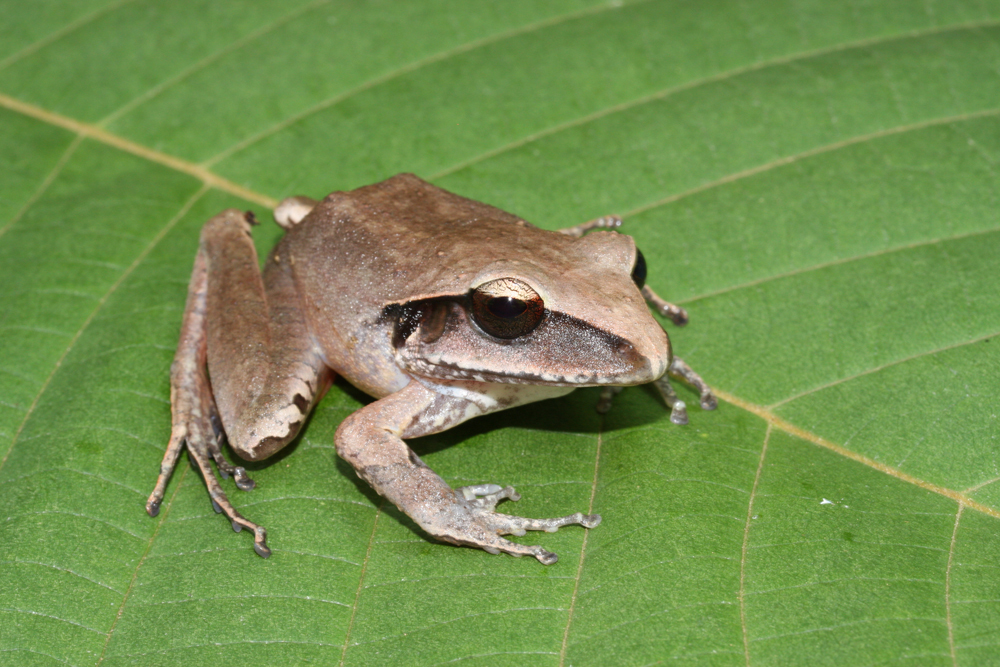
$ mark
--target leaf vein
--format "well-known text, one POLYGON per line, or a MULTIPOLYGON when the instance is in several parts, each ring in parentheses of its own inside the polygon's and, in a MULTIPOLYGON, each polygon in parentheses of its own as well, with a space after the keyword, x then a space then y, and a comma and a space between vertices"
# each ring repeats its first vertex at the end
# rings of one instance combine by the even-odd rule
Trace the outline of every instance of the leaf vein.
POLYGON ((134 1, 135 0, 118 0, 81 17, 69 23, 39 40, 23 48, 17 52, 0 61, 0 71, 43 48, 56 42, 60 39, 106 14, 134 1))
POLYGON ((945 586, 944 597, 946 616, 947 638, 949 651, 953 667, 958 667, 958 663, 955 642, 952 613, 951 612, 952 574, 957 536, 960 522, 964 507, 963 503, 959 503, 956 514, 953 530, 951 537, 945 574, 945 586))
POLYGON ((64 660, 53 655, 31 649, 23 648, 14 648, 10 649, 0 649, 0 653, 24 652, 44 656, 64 664, 71 665, 68 661, 64 660))
POLYGON ((86 514, 64 510, 53 510, 42 510, 18 513, 7 517, 8 521, 14 519, 28 516, 47 515, 58 515, 71 516, 97 522, 124 533, 141 541, 143 537, 118 525, 112 523, 106 520, 86 514))
POLYGON ((121 595, 123 592, 109 585, 86 576, 75 571, 69 568, 60 567, 54 564, 28 560, 18 559, 10 559, 6 560, 0 560, 0 563, 9 563, 29 565, 33 565, 41 567, 50 568, 62 572, 66 572, 96 585, 107 589, 121 595))
POLYGON ((153 149, 114 134, 101 127, 74 119, 0 93, 0 106, 47 123, 70 130, 86 137, 149 161, 188 175, 200 180, 204 185, 242 198, 272 210, 278 204, 277 200, 234 183, 212 172, 208 169, 177 157, 153 149))
MULTIPOLYGON (((0 484, 6 484, 11 483, 37 475, 43 474, 49 472, 59 472, 63 471, 93 477, 107 483, 118 486, 134 493, 144 498, 146 494, 123 483, 105 477, 95 473, 63 466, 59 467, 43 468, 15 477, 0 481, 0 484)), ((21 441, 23 442, 31 439, 27 438, 21 441)), ((117 429, 107 429, 111 431, 117 429)), ((88 428, 80 426, 79 428, 88 428)))
POLYGON ((220 49, 208 55, 175 75, 156 85, 126 103, 98 122, 97 125, 104 127, 146 102, 209 66, 223 57, 252 42, 293 20, 325 4, 329 4, 331 0, 316 0, 299 7, 220 49))
POLYGON ((157 522, 152 534, 149 538, 144 552, 137 562, 126 590, 122 597, 121 603, 106 635, 106 639, 95 667, 99 667, 104 659, 112 637, 123 614, 126 603, 138 577, 139 570, 145 561, 160 530, 164 524, 179 490, 183 485, 183 481, 189 468, 185 466, 177 480, 176 486, 165 506, 161 511, 157 522))
POLYGON ((186 201, 176 215, 167 222, 163 227, 150 241, 130 265, 98 301, 96 305, 69 342, 67 346, 40 387, 26 413, 19 425, 6 451, 0 461, 0 472, 3 469, 20 435, 34 412, 50 383, 77 342, 109 299, 140 264, 160 241, 205 193, 208 189, 208 185, 204 185, 186 201))
POLYGON ((752 403, 722 390, 714 389, 715 395, 722 400, 756 415, 788 434, 834 452, 839 455, 926 490, 949 498, 979 512, 1000 520, 1000 511, 978 502, 958 491, 937 485, 921 479, 846 448, 782 419, 766 408, 752 403))
POLYGON ((763 440, 754 479, 748 499, 741 550, 739 577, 739 584, 737 598, 739 606, 741 631, 746 667, 750 667, 750 656, 745 599, 746 595, 746 568, 751 525, 754 518, 753 511, 754 502, 762 473, 767 450, 773 426, 768 424, 763 440))
POLYGON ((376 511, 364 558, 361 567, 358 584, 356 591, 355 598, 351 607, 351 612, 342 647, 340 659, 338 663, 339 667, 343 667, 350 644, 350 637, 353 629, 366 574, 375 542, 375 536, 377 529, 378 521, 382 513, 385 502, 384 496, 376 511))
MULTIPOLYGON (((832 267, 923 247, 929 247, 946 242, 956 241, 977 236, 983 236, 999 232, 1000 228, 991 228, 955 235, 925 240, 878 250, 868 253, 839 258, 805 267, 798 268, 725 287, 717 290, 700 294, 676 302, 680 304, 689 304, 696 301, 752 287, 756 287, 763 284, 832 267)), ((1000 109, 977 115, 984 116, 1000 115, 1000 109)), ((955 117, 950 117, 947 122, 953 121, 955 117)))
MULTIPOLYGON (((713 75, 695 79, 648 94, 544 129, 451 166, 430 176, 428 180, 436 180, 478 163, 546 137, 619 113, 647 104, 664 99, 681 92, 735 78, 744 74, 819 57, 909 39, 916 39, 932 35, 976 29, 1000 25, 1000 20, 987 20, 944 26, 936 26, 922 30, 909 31, 893 35, 884 35, 786 55, 717 73, 713 75)), ((653 204, 628 212, 623 217, 657 206, 653 204)))
POLYGON ((104 635, 106 633, 78 622, 66 619, 53 615, 37 611, 12 607, 0 607, 0 611, 7 612, 12 612, 42 617, 54 620, 81 628, 100 635, 104 635))
MULTIPOLYGON (((575 575, 575 579, 559 654, 559 667, 564 667, 569 643, 569 635, 578 598, 579 589, 583 571, 589 534, 589 530, 585 530, 583 535, 577 569, 575 575)), ((602 416, 599 423, 594 458, 594 469, 591 486, 591 492, 589 500, 587 514, 592 514, 598 485, 601 451, 603 442, 604 426, 604 417, 602 416)))
POLYGON ((349 605, 343 602, 308 596, 300 595, 253 594, 245 594, 241 595, 220 596, 201 598, 191 598, 153 602, 132 603, 136 607, 149 607, 165 605, 182 604, 194 602, 206 602, 226 600, 239 600, 260 598, 265 599, 291 599, 322 603, 345 607, 349 607, 349 605))
POLYGON ((917 617, 883 617, 879 618, 863 619, 830 626, 777 634, 752 639, 753 642, 766 641, 788 637, 821 632, 828 632, 854 626, 876 623, 895 621, 904 621, 910 623, 917 621, 924 621, 938 623, 943 623, 944 619, 939 618, 917 617))
POLYGON ((816 581, 749 592, 745 595, 764 595, 782 591, 800 589, 839 583, 870 581, 889 582, 922 583, 944 586, 944 582, 926 579, 906 578, 874 577, 845 577, 835 579, 816 581))
MULTIPOLYGON (((202 163, 203 167, 210 168, 232 155, 249 147, 306 118, 336 105, 365 91, 435 63, 440 62, 484 46, 557 25, 581 17, 616 9, 625 4, 624 0, 612 1, 605 4, 591 7, 544 20, 478 39, 438 53, 422 58, 378 76, 341 93, 320 102, 230 146, 202 163)), ((636 4, 650 0, 631 0, 626 4, 636 4)))
POLYGON ((0 239, 11 229, 40 198, 56 179, 84 139, 81 134, 77 134, 64 151, 53 167, 38 186, 21 207, 4 226, 0 228, 0 239))
POLYGON ((876 373, 891 367, 943 352, 975 344, 1000 335, 1000 330, 971 339, 924 351, 882 364, 878 366, 814 387, 767 406, 768 410, 774 410, 793 401, 803 397, 868 375, 876 373))
POLYGON ((549 611, 566 611, 566 609, 558 607, 537 606, 529 607, 513 608, 493 610, 467 614, 443 621, 441 621, 393 635, 386 636, 371 640, 351 644, 351 646, 359 646, 378 643, 406 636, 412 635, 418 632, 422 632, 465 620, 479 617, 518 612, 549 611))

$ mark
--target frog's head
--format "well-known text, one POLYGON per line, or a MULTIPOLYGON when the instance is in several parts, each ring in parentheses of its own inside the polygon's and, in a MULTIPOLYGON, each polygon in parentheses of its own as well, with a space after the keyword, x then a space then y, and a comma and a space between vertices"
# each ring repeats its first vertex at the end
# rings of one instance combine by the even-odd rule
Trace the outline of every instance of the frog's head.
POLYGON ((672 360, 668 336, 649 311, 640 290, 645 277, 645 262, 631 237, 614 232, 596 232, 578 239, 529 227, 519 235, 517 245, 505 244, 507 257, 492 258, 476 270, 467 272, 466 292, 415 299, 395 306, 391 312, 395 319, 393 343, 398 364, 408 372, 428 378, 564 386, 631 385, 653 381, 663 375, 672 360))

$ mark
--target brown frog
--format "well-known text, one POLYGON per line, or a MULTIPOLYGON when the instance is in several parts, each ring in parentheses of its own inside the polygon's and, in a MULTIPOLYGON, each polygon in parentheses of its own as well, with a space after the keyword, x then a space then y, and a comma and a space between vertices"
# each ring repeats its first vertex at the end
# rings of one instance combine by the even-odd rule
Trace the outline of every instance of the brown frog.
POLYGON ((230 208, 208 221, 202 230, 171 379, 172 432, 146 512, 157 515, 167 482, 185 445, 203 475, 215 509, 230 518, 234 530, 252 529, 256 553, 269 556, 265 529, 241 516, 230 504, 210 463, 246 491, 255 486, 242 467, 230 465, 220 452, 223 436, 240 457, 253 461, 269 457, 294 439, 310 412, 338 374, 377 400, 346 417, 335 433, 336 450, 364 480, 438 540, 555 563, 557 556, 541 547, 518 544, 501 537, 574 524, 596 527, 601 516, 578 513, 554 519, 529 519, 495 512, 498 501, 520 499, 514 488, 489 483, 452 489, 407 446, 404 440, 443 431, 476 416, 564 394, 584 385, 604 387, 598 409, 605 412, 619 387, 655 382, 671 409, 671 421, 686 423, 685 405, 672 390, 666 375, 683 379, 698 389, 705 410, 717 405, 707 385, 672 352, 667 334, 647 310, 646 299, 678 325, 687 322, 685 311, 660 299, 645 285, 645 261, 630 237, 610 230, 622 222, 611 216, 556 232, 541 230, 512 214, 447 192, 407 173, 357 190, 332 193, 319 203, 304 197, 286 199, 275 211, 275 220, 287 230, 261 270, 250 236, 253 215, 230 208))

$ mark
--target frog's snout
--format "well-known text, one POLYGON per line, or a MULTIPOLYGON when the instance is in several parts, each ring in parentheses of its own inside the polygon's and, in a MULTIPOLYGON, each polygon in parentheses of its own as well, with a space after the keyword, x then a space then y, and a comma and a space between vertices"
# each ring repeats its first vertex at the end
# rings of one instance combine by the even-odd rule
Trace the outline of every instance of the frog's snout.
POLYGON ((614 353, 622 363, 623 369, 616 377, 609 377, 607 384, 626 385, 636 385, 651 382, 661 377, 666 372, 671 360, 671 351, 669 339, 665 331, 660 327, 651 330, 652 335, 642 335, 632 340, 620 339, 614 347, 614 353))

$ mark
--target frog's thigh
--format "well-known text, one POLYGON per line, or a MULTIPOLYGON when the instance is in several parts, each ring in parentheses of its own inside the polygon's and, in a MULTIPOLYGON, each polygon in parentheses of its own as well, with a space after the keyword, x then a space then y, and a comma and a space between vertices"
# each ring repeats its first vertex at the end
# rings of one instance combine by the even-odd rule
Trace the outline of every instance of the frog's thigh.
POLYGON ((257 255, 250 236, 250 222, 243 212, 230 209, 210 220, 203 229, 201 241, 208 267, 207 294, 207 359, 213 394, 226 435, 232 447, 244 458, 254 460, 269 456, 293 439, 312 407, 329 384, 330 376, 310 338, 299 298, 285 267, 270 260, 263 276, 259 272, 257 255))

